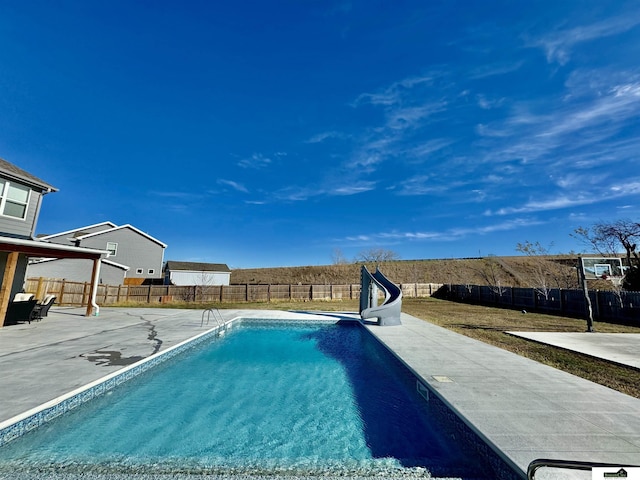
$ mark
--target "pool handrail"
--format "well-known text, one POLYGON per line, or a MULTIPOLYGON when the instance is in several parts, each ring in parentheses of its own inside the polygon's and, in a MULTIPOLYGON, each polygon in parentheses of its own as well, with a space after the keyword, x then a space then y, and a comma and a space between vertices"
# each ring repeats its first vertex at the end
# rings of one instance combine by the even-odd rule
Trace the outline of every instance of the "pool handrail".
POLYGON ((217 307, 213 307, 204 310, 202 314, 201 321, 201 327, 204 326, 205 313, 207 317, 206 325, 208 325, 212 315, 218 327, 223 326, 225 323, 223 318, 217 307), (214 313, 214 310, 217 314, 217 317, 214 313))
POLYGON ((550 459, 536 459, 531 461, 527 469, 527 480, 535 480, 535 474, 537 470, 544 467, 555 468, 559 468, 588 471, 594 468, 634 468, 637 466, 616 464, 579 461, 556 460, 550 459))

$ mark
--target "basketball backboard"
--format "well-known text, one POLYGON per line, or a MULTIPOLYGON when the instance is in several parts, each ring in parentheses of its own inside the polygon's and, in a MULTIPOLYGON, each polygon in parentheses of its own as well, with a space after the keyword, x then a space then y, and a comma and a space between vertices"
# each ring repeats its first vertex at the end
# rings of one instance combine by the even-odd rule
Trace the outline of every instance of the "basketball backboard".
POLYGON ((581 257, 581 267, 584 273, 585 279, 590 280, 600 279, 613 280, 613 281, 621 279, 624 273, 621 258, 613 257, 581 257))

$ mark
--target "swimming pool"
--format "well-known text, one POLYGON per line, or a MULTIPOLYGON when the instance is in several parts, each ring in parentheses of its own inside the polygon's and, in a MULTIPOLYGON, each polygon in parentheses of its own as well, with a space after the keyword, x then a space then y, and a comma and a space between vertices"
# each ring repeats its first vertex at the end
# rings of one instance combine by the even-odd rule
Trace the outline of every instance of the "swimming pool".
POLYGON ((358 323, 285 323, 272 321, 243 320, 226 335, 205 342, 2 447, 0 451, 0 473, 17 471, 121 473, 271 475, 313 475, 404 476, 429 475, 465 478, 493 478, 485 461, 477 456, 471 446, 453 438, 441 416, 416 392, 416 379, 358 323))

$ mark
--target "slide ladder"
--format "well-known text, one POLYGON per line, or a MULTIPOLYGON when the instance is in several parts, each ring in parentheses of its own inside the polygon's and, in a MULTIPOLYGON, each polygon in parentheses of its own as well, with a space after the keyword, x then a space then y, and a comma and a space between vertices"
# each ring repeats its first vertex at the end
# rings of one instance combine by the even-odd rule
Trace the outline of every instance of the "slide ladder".
POLYGON ((402 292, 399 286, 390 281, 381 273, 377 267, 375 272, 371 274, 364 264, 361 269, 360 315, 362 319, 376 318, 379 325, 397 325, 401 324, 400 314, 401 315, 402 292), (385 298, 382 304, 378 305, 378 288, 384 292, 385 298))

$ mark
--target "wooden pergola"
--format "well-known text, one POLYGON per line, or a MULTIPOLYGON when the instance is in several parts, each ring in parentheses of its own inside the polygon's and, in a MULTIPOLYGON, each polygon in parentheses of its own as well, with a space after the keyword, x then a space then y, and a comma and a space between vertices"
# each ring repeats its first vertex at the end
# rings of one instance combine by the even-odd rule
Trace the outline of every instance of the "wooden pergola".
POLYGON ((93 268, 91 280, 91 295, 87 303, 86 316, 90 316, 95 303, 95 295, 99 278, 100 260, 108 255, 108 251, 56 244, 36 240, 4 237, 0 237, 0 252, 7 252, 8 256, 0 289, 0 327, 4 326, 5 319, 8 307, 11 300, 11 292, 17 268, 19 256, 22 254, 28 257, 88 259, 93 261, 93 268))

